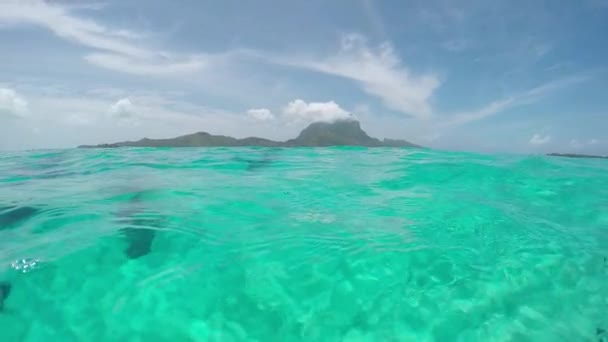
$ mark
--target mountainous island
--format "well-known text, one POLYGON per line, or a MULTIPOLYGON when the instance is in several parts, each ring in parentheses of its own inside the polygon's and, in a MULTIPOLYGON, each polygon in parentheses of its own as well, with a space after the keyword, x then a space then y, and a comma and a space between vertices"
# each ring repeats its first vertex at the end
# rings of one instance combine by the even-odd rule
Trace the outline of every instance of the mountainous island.
POLYGON ((168 139, 150 139, 146 138, 136 141, 130 141, 96 145, 83 145, 78 148, 106 148, 129 147, 236 147, 251 146, 274 147, 317 147, 340 146, 385 147, 411 147, 420 148, 421 146, 402 140, 385 139, 381 140, 371 137, 361 129, 359 121, 350 119, 336 121, 331 123, 325 122, 314 122, 307 127, 295 138, 283 142, 254 137, 241 139, 220 135, 214 135, 204 132, 200 132, 168 139))

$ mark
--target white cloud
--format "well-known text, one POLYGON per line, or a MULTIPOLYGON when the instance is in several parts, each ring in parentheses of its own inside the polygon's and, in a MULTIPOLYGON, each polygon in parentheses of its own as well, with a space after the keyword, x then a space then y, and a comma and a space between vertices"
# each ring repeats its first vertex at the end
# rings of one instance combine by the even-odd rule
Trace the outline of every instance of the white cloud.
POLYGON ((481 120, 493 116, 513 107, 534 103, 542 98, 542 97, 571 85, 582 82, 587 81, 590 76, 583 74, 578 74, 548 82, 539 86, 503 99, 494 101, 476 111, 462 112, 451 115, 449 119, 441 123, 443 126, 459 125, 474 121, 481 120))
POLYGON ((443 124, 448 125, 457 125, 479 120, 483 119, 496 114, 514 105, 516 99, 512 98, 505 98, 507 99, 499 100, 495 101, 477 110, 469 112, 465 112, 454 114, 451 119, 450 119, 443 124))
POLYGON ((202 58, 198 57, 192 57, 184 59, 168 61, 146 60, 137 60, 130 57, 118 54, 104 53, 93 53, 84 57, 88 62, 108 69, 132 74, 160 76, 167 75, 184 74, 202 69, 209 63, 202 58))
POLYGON ((72 147, 83 144, 96 144, 139 139, 144 137, 155 138, 169 138, 200 131, 237 137, 255 136, 279 140, 286 140, 297 135, 300 127, 296 125, 288 126, 270 125, 262 121, 253 121, 241 111, 233 112, 206 106, 187 100, 184 95, 171 91, 138 91, 134 89, 124 89, 92 90, 68 88, 66 92, 61 94, 47 92, 48 87, 27 89, 28 103, 27 121, 17 122, 13 125, 3 125, 0 119, 0 150, 11 150, 29 148, 59 148, 72 147), (118 112, 130 109, 128 102, 133 106, 133 117, 119 118, 110 114, 111 106, 118 112), (41 128, 40 134, 34 134, 36 128, 41 128), (128 98, 129 101, 120 101, 128 98))
POLYGON ((332 55, 322 58, 290 57, 286 58, 282 57, 270 58, 274 61, 283 64, 312 70, 353 80, 362 86, 364 91, 381 99, 386 107, 402 113, 420 118, 429 118, 432 114, 432 109, 429 101, 434 91, 440 84, 439 79, 433 74, 414 75, 404 66, 388 42, 370 49, 365 38, 359 35, 352 34, 343 37, 339 51, 332 55))
POLYGON ((303 121, 312 122, 316 121, 331 122, 338 120, 352 118, 351 114, 343 109, 336 103, 334 101, 324 102, 313 102, 307 103, 300 99, 296 99, 288 104, 284 109, 284 113, 286 118, 291 121, 303 121))
POLYGON ((21 117, 25 116, 28 110, 28 104, 24 98, 12 89, 6 88, 0 88, 0 117, 4 116, 15 117, 21 117))
POLYGON ((576 74, 566 77, 548 82, 540 86, 534 88, 524 93, 519 96, 523 100, 536 100, 540 97, 546 95, 550 93, 578 83, 584 82, 590 79, 589 74, 576 74))
POLYGON ((57 5, 52 5, 43 1, 11 1, 9 0, 0 2, 0 21, 11 24, 20 24, 25 23, 37 25, 44 27, 50 30, 58 36, 96 49, 109 51, 135 57, 148 57, 152 54, 144 49, 137 47, 125 40, 120 38, 120 34, 101 25, 92 20, 77 17, 70 13, 68 9, 57 5))
POLYGON ((595 145, 599 143, 599 140, 597 139, 591 139, 586 143, 589 145, 595 145))
POLYGON ((264 108, 260 108, 256 109, 255 108, 253 109, 249 109, 247 112, 248 115, 257 120, 261 121, 265 121, 272 120, 275 118, 273 113, 268 109, 264 108))
POLYGON ((551 140, 551 136, 547 135, 543 136, 539 134, 534 134, 529 141, 529 144, 537 146, 546 144, 550 142, 551 140))
POLYGON ((59 37, 91 48, 99 52, 87 54, 84 58, 93 64, 110 69, 124 72, 140 74, 164 75, 190 72, 200 69, 205 66, 205 56, 180 56, 161 51, 153 50, 142 46, 140 36, 136 33, 122 29, 111 29, 89 18, 80 17, 73 13, 74 7, 59 5, 40 0, 30 0, 16 1, 6 0, 0 2, 0 24, 18 25, 23 24, 37 25, 46 28, 59 37))
POLYGON ((135 116, 135 107, 132 103, 129 98, 122 98, 112 105, 109 108, 108 112, 112 117, 122 119, 126 119, 131 118, 135 116))

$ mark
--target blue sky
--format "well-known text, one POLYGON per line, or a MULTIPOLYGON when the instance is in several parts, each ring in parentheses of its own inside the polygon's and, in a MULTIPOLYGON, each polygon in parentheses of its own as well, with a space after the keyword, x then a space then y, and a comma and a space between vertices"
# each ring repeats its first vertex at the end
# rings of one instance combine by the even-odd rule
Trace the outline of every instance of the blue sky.
POLYGON ((373 0, 247 1, 170 1, 1 1, 0 5, 0 149, 58 148, 147 137, 168 137, 200 131, 244 137, 252 135, 278 139, 292 138, 311 121, 327 121, 350 117, 358 119, 371 136, 405 139, 434 148, 488 152, 540 153, 553 152, 608 153, 608 0, 564 1, 377 1, 373 0))

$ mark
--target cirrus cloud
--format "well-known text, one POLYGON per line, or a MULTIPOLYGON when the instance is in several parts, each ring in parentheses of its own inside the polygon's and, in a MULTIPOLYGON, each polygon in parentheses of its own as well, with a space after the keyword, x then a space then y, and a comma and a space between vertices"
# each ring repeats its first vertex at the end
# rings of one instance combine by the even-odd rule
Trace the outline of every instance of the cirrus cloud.
POLYGON ((145 47, 142 43, 141 36, 137 33, 122 29, 113 29, 103 25, 92 19, 76 15, 73 7, 55 4, 40 0, 33 0, 15 1, 0 1, 0 24, 6 24, 16 26, 25 24, 39 26, 49 30, 59 37, 93 49, 94 52, 85 54, 84 59, 90 63, 104 68, 127 73, 146 75, 164 75, 185 74, 202 69, 208 64, 208 56, 203 55, 185 56, 145 47))
POLYGON ((387 108, 418 118, 429 118, 433 115, 430 99, 434 92, 439 86, 441 82, 434 74, 415 75, 407 68, 403 64, 390 43, 384 43, 376 47, 370 47, 363 36, 356 34, 349 34, 342 38, 340 48, 336 53, 323 57, 284 57, 270 56, 270 60, 277 63, 311 70, 352 80, 358 83, 366 93, 380 98, 387 108))

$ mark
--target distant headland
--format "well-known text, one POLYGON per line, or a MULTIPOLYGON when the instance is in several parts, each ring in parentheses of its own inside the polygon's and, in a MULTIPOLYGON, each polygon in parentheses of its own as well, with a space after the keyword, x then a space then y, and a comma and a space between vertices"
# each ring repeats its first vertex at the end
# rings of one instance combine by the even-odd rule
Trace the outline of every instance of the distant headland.
POLYGON ((214 135, 204 132, 200 132, 168 139, 150 139, 146 138, 136 141, 130 141, 96 145, 82 145, 78 148, 107 148, 130 147, 239 147, 250 146, 273 147, 317 147, 340 146, 385 147, 409 147, 420 148, 420 146, 404 140, 385 139, 381 140, 371 137, 361 129, 359 121, 350 119, 336 121, 331 123, 325 122, 314 122, 307 127, 295 138, 283 142, 254 137, 241 139, 220 135, 214 135))
POLYGON ((608 156, 590 155, 584 154, 564 153, 549 153, 548 156, 566 157, 569 158, 589 158, 604 159, 608 159, 608 156))

